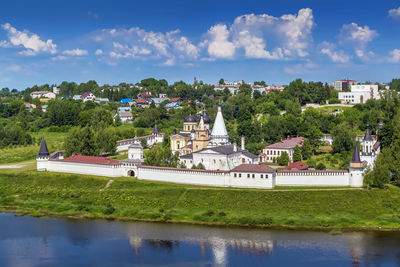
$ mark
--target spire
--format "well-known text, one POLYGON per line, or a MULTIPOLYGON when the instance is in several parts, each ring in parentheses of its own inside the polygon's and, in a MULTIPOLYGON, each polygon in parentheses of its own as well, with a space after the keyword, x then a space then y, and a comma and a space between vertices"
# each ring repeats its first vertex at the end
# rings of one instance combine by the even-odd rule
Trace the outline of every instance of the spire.
POLYGON ((358 143, 359 142, 355 141, 355 146, 352 158, 351 163, 361 163, 360 156, 359 152, 358 143))
POLYGON ((39 152, 38 156, 48 156, 50 155, 48 150, 46 142, 44 137, 43 137, 39 152))
POLYGON ((229 138, 225 125, 221 109, 221 105, 219 104, 218 106, 218 110, 214 125, 212 130, 211 135, 209 146, 218 146, 230 144, 229 143, 228 137, 229 138))
POLYGON ((159 132, 156 124, 153 131, 154 136, 155 135, 159 134, 159 132))
POLYGON ((370 127, 368 123, 367 128, 363 141, 373 141, 373 139, 370 133, 370 127))
POLYGON ((198 126, 198 130, 206 130, 204 121, 204 117, 203 114, 201 114, 200 119, 199 125, 198 126))

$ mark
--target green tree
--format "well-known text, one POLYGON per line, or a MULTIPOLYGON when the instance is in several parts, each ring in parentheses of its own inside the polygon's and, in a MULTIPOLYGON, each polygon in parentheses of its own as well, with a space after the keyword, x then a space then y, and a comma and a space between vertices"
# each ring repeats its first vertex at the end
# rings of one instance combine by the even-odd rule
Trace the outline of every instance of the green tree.
POLYGON ((301 151, 298 145, 296 145, 296 146, 293 153, 293 162, 301 161, 302 159, 301 151))
POLYGON ((222 77, 219 81, 219 84, 222 85, 223 85, 225 81, 224 80, 222 77))
POLYGON ((179 158, 177 154, 173 155, 169 147, 165 147, 161 144, 158 144, 151 149, 144 152, 145 159, 144 164, 145 165, 153 166, 172 167, 177 167, 179 162, 179 158))
POLYGON ((308 139, 305 139, 302 145, 302 159, 305 160, 310 159, 312 155, 312 147, 308 139))
POLYGON ((346 123, 341 123, 335 127, 332 133, 333 138, 332 147, 332 152, 335 153, 340 153, 347 152, 352 150, 354 145, 354 138, 355 136, 351 127, 346 123))
POLYGON ((316 170, 325 170, 326 168, 326 166, 321 162, 316 165, 316 170))
POLYGON ((284 166, 288 165, 289 161, 289 156, 287 152, 283 151, 280 156, 277 160, 277 162, 280 166, 284 166))

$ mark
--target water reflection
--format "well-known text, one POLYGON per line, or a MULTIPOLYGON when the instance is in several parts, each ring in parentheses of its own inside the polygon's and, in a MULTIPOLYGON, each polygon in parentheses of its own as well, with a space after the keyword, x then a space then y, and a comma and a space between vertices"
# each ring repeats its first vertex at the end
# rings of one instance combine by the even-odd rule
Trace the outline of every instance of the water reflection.
POLYGON ((47 218, 16 217, 11 214, 0 214, 0 266, 31 266, 42 265, 75 266, 89 265, 96 266, 137 265, 159 265, 236 266, 250 265, 295 266, 400 266, 400 232, 355 232, 336 235, 320 232, 290 231, 206 227, 186 225, 107 221, 82 221, 60 220, 47 218))

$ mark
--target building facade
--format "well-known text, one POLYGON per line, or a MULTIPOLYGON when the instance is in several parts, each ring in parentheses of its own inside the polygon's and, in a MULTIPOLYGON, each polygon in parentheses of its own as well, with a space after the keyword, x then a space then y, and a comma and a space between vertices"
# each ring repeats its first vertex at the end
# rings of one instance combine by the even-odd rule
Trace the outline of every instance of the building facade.
POLYGON ((378 85, 370 85, 363 84, 359 85, 351 85, 351 91, 349 92, 339 92, 339 96, 338 97, 342 102, 343 103, 358 104, 362 104, 369 100, 370 99, 380 99, 380 95, 378 89, 378 85))
POLYGON ((288 154, 290 162, 293 162, 293 155, 295 147, 297 146, 301 148, 304 141, 304 137, 297 137, 293 138, 289 137, 285 140, 282 140, 279 142, 272 144, 268 146, 264 147, 263 152, 260 156, 260 160, 263 162, 276 162, 277 158, 281 156, 284 151, 288 154))

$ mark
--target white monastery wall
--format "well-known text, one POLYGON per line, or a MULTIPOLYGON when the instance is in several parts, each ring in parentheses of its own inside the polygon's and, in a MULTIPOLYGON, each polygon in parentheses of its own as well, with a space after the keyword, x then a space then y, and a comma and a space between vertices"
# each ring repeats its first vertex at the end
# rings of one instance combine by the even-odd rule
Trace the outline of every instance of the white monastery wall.
POLYGON ((276 185, 279 186, 350 186, 349 176, 349 172, 309 172, 305 171, 303 172, 278 172, 276 178, 276 185))
POLYGON ((82 163, 70 162, 54 160, 48 161, 47 171, 58 172, 71 173, 89 175, 103 176, 112 177, 116 177, 127 176, 125 169, 120 165, 106 165, 98 164, 82 163))
POLYGON ((229 182, 229 172, 203 171, 205 170, 180 169, 168 168, 145 166, 139 166, 137 174, 138 179, 145 180, 178 183, 185 184, 189 184, 211 186, 228 186, 229 182))
POLYGON ((272 173, 257 173, 237 172, 231 172, 229 181, 229 185, 233 187, 252 188, 268 189, 272 189, 275 187, 276 179, 276 175, 272 173))

